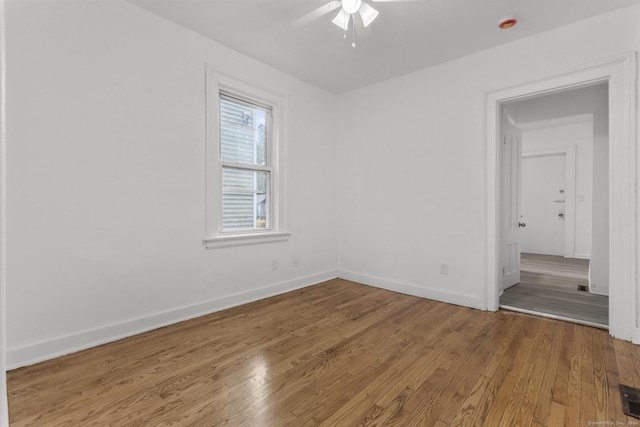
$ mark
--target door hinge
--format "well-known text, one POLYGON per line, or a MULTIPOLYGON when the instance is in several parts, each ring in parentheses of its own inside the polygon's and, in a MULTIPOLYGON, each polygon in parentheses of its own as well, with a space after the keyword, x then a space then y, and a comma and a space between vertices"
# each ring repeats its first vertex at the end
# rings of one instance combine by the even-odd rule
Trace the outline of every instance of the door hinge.
POLYGON ((506 273, 506 268, 507 267, 503 266, 502 275, 505 275, 506 273))

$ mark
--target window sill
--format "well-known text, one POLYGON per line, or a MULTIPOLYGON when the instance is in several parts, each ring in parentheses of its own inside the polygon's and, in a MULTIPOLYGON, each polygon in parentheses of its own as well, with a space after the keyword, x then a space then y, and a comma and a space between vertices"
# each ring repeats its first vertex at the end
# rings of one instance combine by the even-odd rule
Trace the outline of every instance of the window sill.
POLYGON ((203 243, 205 248, 209 249, 230 247, 252 245, 288 241, 292 234, 288 232, 271 232, 269 233, 239 234, 237 235, 212 237, 203 239, 203 243))

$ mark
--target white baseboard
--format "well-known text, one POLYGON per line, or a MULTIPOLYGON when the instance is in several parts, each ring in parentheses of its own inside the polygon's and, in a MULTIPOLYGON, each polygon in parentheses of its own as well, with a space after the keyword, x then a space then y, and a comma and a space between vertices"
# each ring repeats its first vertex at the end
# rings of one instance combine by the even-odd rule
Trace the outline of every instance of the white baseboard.
POLYGON ((583 259, 590 259, 590 254, 574 253, 573 257, 570 258, 583 259))
POLYGON ((33 364, 138 334, 169 325, 233 307, 320 283, 337 277, 337 271, 328 271, 256 289, 162 312, 64 336, 21 347, 7 349, 7 366, 9 370, 33 364))
POLYGON ((590 284, 589 287, 589 293, 596 295, 605 296, 609 296, 608 290, 605 292, 598 290, 596 286, 595 290, 590 284))
POLYGON ((636 345, 640 345, 640 329, 639 327, 635 327, 633 328, 632 329, 632 343, 636 345))
POLYGON ((471 308, 485 310, 484 301, 480 298, 470 296, 466 295, 454 294, 426 287, 396 282, 391 280, 349 271, 339 270, 338 277, 344 279, 388 290, 405 294, 443 302, 471 308))

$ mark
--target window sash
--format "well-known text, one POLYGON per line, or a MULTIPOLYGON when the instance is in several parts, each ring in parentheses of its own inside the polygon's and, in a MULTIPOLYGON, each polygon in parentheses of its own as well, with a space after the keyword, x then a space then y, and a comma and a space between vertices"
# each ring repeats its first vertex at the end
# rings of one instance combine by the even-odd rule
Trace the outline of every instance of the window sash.
POLYGON ((271 158, 271 151, 272 137, 271 126, 273 111, 271 107, 267 106, 234 96, 227 92, 219 91, 219 147, 220 181, 220 197, 219 230, 220 234, 235 234, 245 232, 256 232, 273 231, 272 213, 273 207, 272 187, 273 183, 273 170, 271 158), (264 164, 256 160, 256 154, 254 154, 253 162, 242 162, 240 155, 237 161, 223 160, 223 123, 227 126, 237 126, 254 132, 254 139, 256 132, 262 132, 254 126, 250 127, 223 120, 222 100, 255 110, 261 110, 265 112, 264 147, 264 164), (256 183, 253 189, 234 188, 225 182, 225 171, 232 170, 251 172, 257 174, 265 174, 265 185, 264 192, 260 192, 256 183), (260 207, 262 195, 264 198, 264 224, 260 227, 260 207))
MULTIPOLYGON (((238 187, 232 185, 222 189, 221 233, 226 233, 247 231, 256 232, 273 230, 271 218, 271 208, 272 204, 271 191, 271 176, 270 172, 254 171, 245 167, 244 171, 253 172, 260 174, 264 174, 265 183, 262 189, 255 180, 251 185, 246 186, 246 188, 238 187), (264 202, 263 207, 259 206, 264 202)), ((239 177, 238 181, 246 180, 246 177, 239 177)), ((223 168, 223 174, 230 169, 228 168, 223 168)), ((257 176, 252 179, 257 179, 257 176)))

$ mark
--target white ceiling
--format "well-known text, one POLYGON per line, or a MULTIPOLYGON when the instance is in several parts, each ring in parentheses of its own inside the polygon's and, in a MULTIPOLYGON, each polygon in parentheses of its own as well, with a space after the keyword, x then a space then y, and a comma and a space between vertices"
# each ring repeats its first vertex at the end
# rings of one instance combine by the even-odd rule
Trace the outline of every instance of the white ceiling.
POLYGON ((369 3, 381 13, 366 33, 357 39, 357 48, 351 48, 351 33, 346 42, 343 38, 343 31, 331 22, 337 11, 328 14, 302 27, 296 27, 290 24, 307 13, 325 4, 329 0, 127 0, 132 3, 238 51, 333 93, 342 93, 534 34, 620 8, 640 3, 640 0, 420 0, 369 3), (497 26, 500 19, 512 15, 519 19, 518 25, 509 30, 500 30, 497 26))

